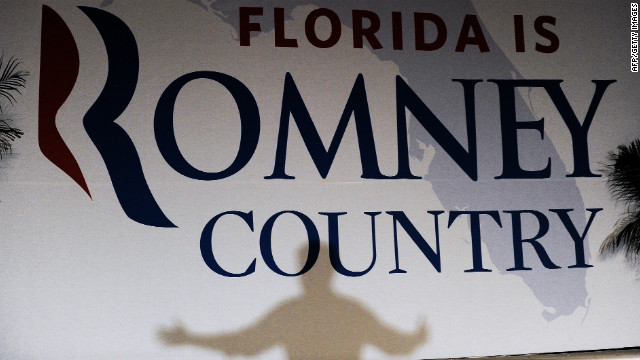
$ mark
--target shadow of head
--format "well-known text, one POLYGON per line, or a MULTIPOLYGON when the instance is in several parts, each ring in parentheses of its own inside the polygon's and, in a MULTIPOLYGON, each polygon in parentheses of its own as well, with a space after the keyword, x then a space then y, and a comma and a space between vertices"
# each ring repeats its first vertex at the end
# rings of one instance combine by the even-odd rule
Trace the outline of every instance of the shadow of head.
MULTIPOLYGON (((299 277, 302 283, 305 294, 327 292, 331 292, 331 283, 336 274, 331 265, 329 258, 329 248, 326 244, 322 243, 313 266, 310 270, 303 274, 299 277)), ((314 257, 311 252, 311 249, 307 247, 301 247, 298 251, 298 261, 301 266, 306 266, 314 257)))

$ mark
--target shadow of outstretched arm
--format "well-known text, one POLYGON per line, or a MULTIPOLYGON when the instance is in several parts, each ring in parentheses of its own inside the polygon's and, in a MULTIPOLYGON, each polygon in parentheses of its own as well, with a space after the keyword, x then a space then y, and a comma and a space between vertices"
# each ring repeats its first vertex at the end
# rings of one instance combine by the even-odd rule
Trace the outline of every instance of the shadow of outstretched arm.
POLYGON ((370 338, 371 344, 388 354, 392 355, 407 354, 413 352, 418 346, 427 342, 428 337, 426 325, 424 321, 420 321, 418 328, 413 333, 405 333, 378 323, 378 325, 370 329, 370 338))
POLYGON ((269 331, 263 331, 261 323, 256 324, 241 331, 221 334, 198 334, 188 330, 182 323, 178 323, 173 326, 160 328, 158 335, 161 341, 168 346, 173 346, 190 345, 212 350, 220 351, 228 355, 254 355, 266 350, 275 344, 269 336, 269 331))

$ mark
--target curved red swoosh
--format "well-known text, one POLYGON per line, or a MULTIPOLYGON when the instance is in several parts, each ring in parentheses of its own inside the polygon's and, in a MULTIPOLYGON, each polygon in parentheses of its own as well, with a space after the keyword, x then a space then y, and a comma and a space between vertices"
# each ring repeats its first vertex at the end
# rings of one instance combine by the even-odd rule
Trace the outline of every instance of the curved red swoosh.
POLYGON ((59 133, 55 123, 57 112, 66 100, 74 87, 78 75, 79 65, 79 56, 77 47, 71 32, 61 17, 50 7, 43 5, 42 20, 41 53, 39 91, 38 138, 41 151, 45 157, 67 174, 91 197, 87 184, 76 160, 59 133))

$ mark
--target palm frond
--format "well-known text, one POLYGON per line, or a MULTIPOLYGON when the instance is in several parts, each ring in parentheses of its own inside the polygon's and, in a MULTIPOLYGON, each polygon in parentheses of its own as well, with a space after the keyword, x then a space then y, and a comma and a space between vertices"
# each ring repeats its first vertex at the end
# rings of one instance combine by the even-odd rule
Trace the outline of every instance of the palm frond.
POLYGON ((605 239, 600 248, 600 253, 605 256, 612 255, 619 252, 623 252, 628 262, 637 268, 640 268, 640 139, 635 139, 629 146, 623 145, 619 146, 616 153, 611 153, 604 170, 607 180, 607 185, 612 196, 615 200, 625 203, 626 211, 618 222, 614 231, 605 239))
MULTIPOLYGON (((10 104, 16 103, 16 94, 21 94, 20 89, 26 85, 26 77, 30 74, 26 71, 17 69, 21 63, 12 56, 4 65, 4 59, 2 55, 0 55, 0 97, 7 99, 10 104)), ((0 112, 2 112, 2 108, 0 103, 0 112)))
POLYGON ((0 119, 0 159, 3 153, 10 152, 12 143, 15 139, 20 138, 24 133, 19 129, 10 126, 7 120, 0 119))
POLYGON ((600 253, 606 257, 615 254, 619 252, 623 252, 626 258, 631 264, 636 266, 640 265, 640 213, 638 212, 628 214, 618 223, 614 232, 609 235, 602 244, 600 248, 600 253))
POLYGON ((623 145, 619 145, 617 153, 609 154, 609 163, 605 165, 605 174, 607 177, 607 184, 614 199, 621 201, 626 202, 628 207, 636 208, 640 203, 640 139, 636 139, 629 146, 623 145))

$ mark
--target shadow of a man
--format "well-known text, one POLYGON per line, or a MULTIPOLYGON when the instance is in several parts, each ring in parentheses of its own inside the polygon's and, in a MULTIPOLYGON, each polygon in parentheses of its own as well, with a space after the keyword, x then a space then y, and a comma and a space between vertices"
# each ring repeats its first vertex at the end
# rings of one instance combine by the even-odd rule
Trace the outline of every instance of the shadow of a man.
POLYGON ((168 345, 193 345, 224 352, 229 355, 254 355, 281 344, 286 350, 289 359, 333 359, 354 360, 359 359, 362 346, 366 344, 372 345, 389 354, 408 354, 427 340, 426 326, 422 322, 413 333, 403 333, 392 328, 378 320, 371 312, 354 300, 332 291, 330 284, 334 272, 327 257, 328 247, 322 245, 319 259, 310 271, 301 276, 304 292, 301 296, 282 303, 251 326, 237 332, 210 335, 193 333, 180 325, 161 329, 158 335, 168 345))

